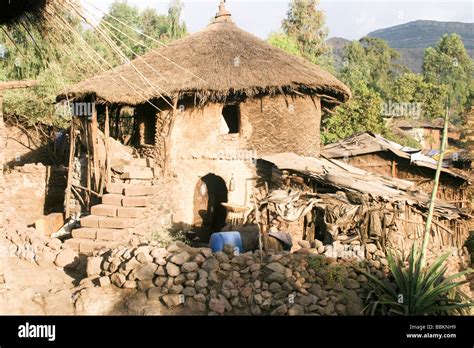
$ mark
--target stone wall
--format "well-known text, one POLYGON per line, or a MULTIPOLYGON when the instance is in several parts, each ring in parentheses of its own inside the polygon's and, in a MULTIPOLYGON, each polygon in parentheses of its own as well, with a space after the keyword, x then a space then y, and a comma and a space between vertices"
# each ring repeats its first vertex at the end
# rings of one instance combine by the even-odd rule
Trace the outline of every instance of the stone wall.
POLYGON ((91 281, 101 286, 108 286, 112 284, 121 288, 138 289, 146 292, 149 300, 161 300, 168 308, 181 307, 189 314, 278 315, 360 315, 363 307, 362 300, 367 288, 367 278, 355 272, 350 266, 346 267, 332 260, 321 257, 316 258, 306 255, 283 253, 267 255, 261 260, 259 251, 236 255, 230 251, 213 253, 209 248, 192 248, 177 242, 165 248, 159 247, 154 243, 133 248, 123 247, 100 253, 88 259, 87 266, 87 274, 91 281))

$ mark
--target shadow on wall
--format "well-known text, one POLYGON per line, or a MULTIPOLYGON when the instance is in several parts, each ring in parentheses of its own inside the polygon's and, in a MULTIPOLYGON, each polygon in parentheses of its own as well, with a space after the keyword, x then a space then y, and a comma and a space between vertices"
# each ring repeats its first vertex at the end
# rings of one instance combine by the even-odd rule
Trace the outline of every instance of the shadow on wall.
POLYGON ((227 213, 226 208, 220 204, 228 201, 228 190, 225 181, 220 176, 210 173, 200 179, 196 185, 194 195, 194 203, 193 201, 194 210, 193 227, 201 241, 208 242, 211 234, 220 231, 225 225, 227 213))

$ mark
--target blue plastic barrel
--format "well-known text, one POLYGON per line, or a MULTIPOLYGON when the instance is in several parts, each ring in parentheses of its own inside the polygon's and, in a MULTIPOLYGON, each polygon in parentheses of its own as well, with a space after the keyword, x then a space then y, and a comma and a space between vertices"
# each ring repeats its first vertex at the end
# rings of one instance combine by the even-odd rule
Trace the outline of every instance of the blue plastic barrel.
POLYGON ((234 250, 237 246, 239 253, 244 253, 243 243, 241 237, 240 233, 237 231, 230 231, 226 232, 218 232, 211 235, 209 244, 213 252, 222 251, 225 245, 230 245, 234 250))

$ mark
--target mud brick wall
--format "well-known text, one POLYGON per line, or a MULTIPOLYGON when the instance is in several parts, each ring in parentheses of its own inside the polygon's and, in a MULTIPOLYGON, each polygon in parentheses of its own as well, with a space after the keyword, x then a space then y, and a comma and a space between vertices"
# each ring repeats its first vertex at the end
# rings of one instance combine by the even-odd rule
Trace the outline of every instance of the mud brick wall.
POLYGON ((4 132, 5 146, 4 157, 5 155, 4 163, 11 167, 20 166, 26 163, 35 163, 52 164, 50 156, 48 152, 48 147, 49 139, 47 139, 33 128, 29 129, 27 133, 25 130, 12 125, 5 125, 4 132))
POLYGON ((318 156, 320 152, 320 133, 321 111, 320 100, 317 98, 312 98, 308 96, 301 97, 289 96, 285 97, 280 95, 279 96, 248 100, 241 104, 241 114, 246 117, 251 125, 252 129, 251 135, 247 145, 256 150, 258 154, 265 155, 283 152, 293 152, 299 155, 306 156, 318 156))
POLYGON ((4 173, 5 187, 5 219, 8 221, 20 222, 29 225, 42 216, 51 212, 55 211, 59 212, 63 211, 63 206, 64 192, 66 185, 64 170, 60 167, 51 167, 40 164, 27 164, 4 173))

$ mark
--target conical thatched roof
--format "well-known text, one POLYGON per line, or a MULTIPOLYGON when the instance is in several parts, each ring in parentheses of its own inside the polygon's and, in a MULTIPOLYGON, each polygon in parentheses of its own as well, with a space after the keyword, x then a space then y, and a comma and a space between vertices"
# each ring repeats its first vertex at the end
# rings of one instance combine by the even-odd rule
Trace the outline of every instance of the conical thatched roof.
POLYGON ((331 74, 305 60, 291 55, 238 28, 233 22, 221 4, 220 12, 216 16, 216 20, 204 30, 154 50, 116 69, 81 82, 71 88, 68 93, 71 98, 81 99, 88 96, 94 96, 98 99, 111 103, 136 105, 161 96, 193 96, 202 102, 210 100, 220 101, 231 95, 253 96, 260 94, 290 93, 295 91, 301 93, 322 94, 328 97, 324 99, 326 106, 331 106, 335 103, 347 101, 350 97, 350 90, 331 74), (141 77, 140 72, 148 79, 149 84, 141 77), (129 85, 138 86, 134 89, 129 85))

